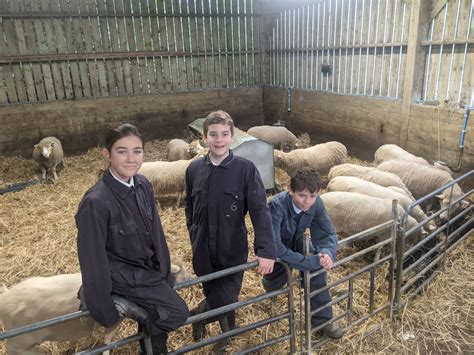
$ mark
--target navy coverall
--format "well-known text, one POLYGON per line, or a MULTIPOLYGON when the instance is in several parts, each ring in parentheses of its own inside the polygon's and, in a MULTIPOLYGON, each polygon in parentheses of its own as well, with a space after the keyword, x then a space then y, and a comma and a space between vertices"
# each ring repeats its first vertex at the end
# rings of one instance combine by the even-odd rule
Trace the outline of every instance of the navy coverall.
POLYGON ((97 183, 86 192, 79 206, 76 216, 78 253, 86 302, 92 317, 103 326, 110 327, 119 320, 119 315, 112 300, 112 294, 116 294, 137 304, 145 309, 149 316, 149 326, 151 334, 159 336, 159 344, 152 337, 153 349, 159 353, 167 350, 159 345, 166 344, 166 333, 176 329, 185 323, 189 313, 186 304, 172 288, 170 273, 170 255, 161 224, 154 202, 154 196, 151 184, 141 175, 134 175, 134 187, 128 187, 118 181, 107 171, 97 183))
MULTIPOLYGON (((318 253, 324 253, 330 256, 332 260, 336 261, 337 236, 323 203, 319 195, 314 205, 308 211, 297 213, 293 205, 292 199, 288 192, 281 192, 273 197, 269 203, 277 250, 277 256, 290 266, 301 271, 315 271, 321 268, 319 257, 318 253), (304 238, 303 234, 306 228, 310 228, 313 251, 311 255, 305 256, 303 250, 304 238)), ((263 285, 268 292, 281 287, 287 282, 286 272, 282 266, 277 264, 271 274, 263 276, 263 285)), ((317 326, 332 318, 332 309, 330 305, 312 316, 312 325, 317 326)), ((318 294, 311 299, 311 310, 318 309, 332 300, 328 290, 318 294)), ((310 288, 312 292, 326 286, 326 272, 311 279, 310 288)))
MULTIPOLYGON (((266 193, 260 176, 254 164, 249 160, 236 156, 230 151, 229 156, 218 166, 213 165, 208 156, 192 162, 186 172, 186 219, 191 241, 193 254, 193 265, 195 273, 200 276, 245 263, 248 256, 247 230, 245 224, 245 214, 249 212, 255 232, 255 239, 254 246, 256 255, 264 258, 275 259, 275 247, 270 213, 266 201, 266 193)), ((241 288, 243 272, 214 280, 203 284, 204 293, 211 310, 237 301, 241 288)))

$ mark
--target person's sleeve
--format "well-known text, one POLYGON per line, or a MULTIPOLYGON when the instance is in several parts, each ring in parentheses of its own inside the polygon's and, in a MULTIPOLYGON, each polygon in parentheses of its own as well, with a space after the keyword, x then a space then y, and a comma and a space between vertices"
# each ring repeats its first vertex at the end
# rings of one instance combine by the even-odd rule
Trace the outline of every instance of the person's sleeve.
POLYGON ((189 231, 192 225, 193 208, 192 199, 192 183, 193 183, 190 170, 190 168, 188 165, 185 176, 186 191, 185 202, 185 209, 186 223, 188 231, 189 231))
POLYGON ((310 255, 306 256, 287 247, 281 240, 281 228, 284 222, 285 216, 280 205, 269 203, 270 208, 275 241, 277 253, 277 256, 283 261, 291 267, 303 271, 309 270, 313 271, 320 268, 320 259, 318 255, 310 255))
POLYGON ((112 290, 112 283, 106 250, 105 248, 107 236, 107 219, 100 207, 90 199, 86 199, 81 202, 76 218, 76 223, 78 230, 77 243, 79 260, 81 271, 86 304, 91 315, 97 322, 106 327, 110 327, 119 321, 120 317, 116 309, 111 296, 112 290))
POLYGON ((255 238, 254 243, 255 255, 265 258, 274 260, 276 257, 276 249, 274 240, 272 224, 270 211, 267 204, 266 197, 266 192, 261 178, 255 166, 251 162, 250 173, 247 182, 246 199, 247 205, 254 230, 255 238))
POLYGON ((311 226, 311 236, 313 245, 316 249, 317 253, 323 253, 329 255, 333 261, 336 261, 337 242, 338 242, 337 235, 328 214, 323 202, 319 195, 316 202, 316 211, 311 226))

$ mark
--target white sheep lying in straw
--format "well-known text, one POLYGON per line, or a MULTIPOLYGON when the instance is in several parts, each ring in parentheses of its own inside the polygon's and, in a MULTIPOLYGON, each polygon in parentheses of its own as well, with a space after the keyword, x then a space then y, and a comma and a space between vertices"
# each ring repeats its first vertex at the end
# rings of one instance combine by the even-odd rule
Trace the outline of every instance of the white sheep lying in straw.
MULTIPOLYGON (((378 170, 392 173, 398 176, 412 193, 415 198, 418 199, 447 184, 453 181, 452 176, 448 173, 430 166, 414 163, 392 160, 383 163, 377 166, 378 170)), ((436 196, 440 201, 441 207, 446 207, 449 203, 449 199, 451 192, 451 187, 436 196)), ((458 184, 454 184, 452 190, 452 200, 456 199, 461 196, 463 192, 458 184)), ((465 208, 469 205, 467 201, 462 201, 454 208, 465 208)), ((441 220, 447 219, 447 210, 440 215, 441 220)), ((428 204, 434 202, 428 200, 428 204)), ((457 211, 451 211, 454 213, 457 211)))
POLYGON ((400 188, 411 198, 414 198, 410 191, 405 185, 400 177, 394 174, 388 172, 382 171, 378 169, 373 167, 359 166, 360 165, 346 163, 332 167, 328 175, 328 179, 332 179, 337 176, 352 176, 360 178, 364 180, 372 182, 377 184, 381 186, 388 187, 394 186, 400 188))
POLYGON ((452 171, 446 166, 439 163, 432 165, 426 160, 424 158, 413 155, 397 145, 393 144, 386 144, 381 146, 376 150, 374 162, 378 165, 384 162, 391 160, 398 160, 406 162, 411 162, 434 167, 440 170, 443 170, 447 172, 452 175, 452 171))
MULTIPOLYGON (((0 321, 4 323, 5 329, 13 329, 78 311, 80 306, 80 301, 77 296, 80 287, 82 283, 82 277, 80 273, 65 274, 47 277, 35 277, 29 278, 15 285, 9 290, 4 286, 0 288, 0 321)), ((7 340, 7 354, 23 354, 27 351, 31 354, 35 346, 44 341, 68 341, 91 335, 93 331, 101 326, 90 317, 86 317, 70 321, 15 337, 7 340)), ((171 274, 175 282, 180 282, 191 277, 178 258, 172 258, 171 265, 171 274)), ((104 344, 110 343, 120 322, 110 328, 107 328, 104 338, 104 344)))
POLYGON ((37 162, 41 170, 42 174, 43 181, 46 177, 47 170, 51 172, 53 176, 53 181, 57 181, 58 178, 56 170, 57 166, 61 163, 65 167, 64 155, 61 143, 56 137, 44 137, 38 144, 34 145, 33 155, 33 159, 37 162))
POLYGON ((343 163, 347 157, 347 149, 343 144, 335 141, 327 142, 328 143, 319 144, 303 149, 297 149, 287 153, 278 150, 274 150, 275 166, 281 168, 290 176, 291 176, 298 170, 304 167, 310 167, 316 169, 320 175, 326 175, 333 166, 343 163))
MULTIPOLYGON (((403 190, 397 191, 398 187, 393 188, 385 187, 379 185, 356 177, 348 176, 339 176, 332 179, 327 186, 327 192, 342 191, 360 193, 366 195, 379 198, 383 198, 391 200, 396 199, 400 205, 406 210, 413 200, 406 195, 403 190)), ((428 218, 419 205, 411 209, 410 214, 416 221, 421 222, 428 218)), ((433 221, 430 221, 427 225, 427 229, 431 231, 437 228, 433 221)))
POLYGON ((196 140, 188 144, 188 143, 181 139, 173 139, 168 142, 167 148, 167 153, 168 161, 187 160, 192 158, 203 151, 204 149, 200 144, 198 140, 196 140))
MULTIPOLYGON (((358 193, 350 192, 329 192, 319 195, 323 201, 332 222, 337 233, 346 236, 353 235, 388 221, 392 219, 392 201, 388 199, 374 197, 358 193)), ((390 228, 377 234, 377 243, 390 238, 390 228)), ((416 225, 417 221, 412 217, 408 216, 406 228, 407 230, 416 225)), ((398 205, 397 210, 398 216, 403 216, 404 212, 403 206, 398 205)), ((421 227, 415 234, 419 238, 426 234, 421 227)), ((379 259, 381 249, 377 249, 375 260, 379 259)))
POLYGON ((144 162, 138 172, 138 174, 142 174, 149 180, 153 187, 155 196, 161 196, 165 195, 178 194, 177 205, 179 205, 182 196, 185 192, 185 173, 188 166, 194 160, 181 160, 169 162, 167 161, 144 162))

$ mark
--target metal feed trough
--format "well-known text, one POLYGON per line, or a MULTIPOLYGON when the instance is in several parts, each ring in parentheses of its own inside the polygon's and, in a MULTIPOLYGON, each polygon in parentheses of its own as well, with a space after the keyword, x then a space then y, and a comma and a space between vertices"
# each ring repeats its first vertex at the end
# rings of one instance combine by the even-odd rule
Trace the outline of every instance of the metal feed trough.
MULTIPOLYGON (((235 127, 233 141, 230 147, 235 155, 243 157, 253 162, 256 166, 260 174, 266 189, 275 189, 274 173, 273 145, 258 139, 235 127)), ((202 126, 205 118, 199 118, 188 124, 188 126, 192 133, 200 138, 203 138, 203 128, 202 126)))

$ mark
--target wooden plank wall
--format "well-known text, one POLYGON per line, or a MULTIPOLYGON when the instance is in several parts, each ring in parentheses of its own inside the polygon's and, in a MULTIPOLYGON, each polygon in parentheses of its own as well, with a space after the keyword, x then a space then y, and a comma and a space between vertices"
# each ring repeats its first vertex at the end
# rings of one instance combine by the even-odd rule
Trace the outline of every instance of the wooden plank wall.
POLYGON ((101 144, 107 128, 125 122, 135 123, 144 134, 146 139, 184 137, 187 124, 199 117, 204 117, 208 112, 219 109, 223 109, 229 112, 235 121, 237 126, 245 129, 257 122, 263 122, 263 99, 261 87, 224 89, 136 96, 99 98, 95 100, 84 100, 18 105, 0 106, 0 126, 2 130, 0 137, 0 155, 23 155, 31 158, 33 146, 43 137, 53 135, 61 140, 66 154, 73 154, 101 144))
MULTIPOLYGON (((270 84, 274 85, 344 94, 403 99, 409 28, 413 9, 419 1, 393 0, 319 0, 300 5, 290 5, 274 14, 269 35, 270 46, 269 61, 270 84)), ((429 10, 424 16, 423 26, 427 26, 430 31, 423 31, 423 37, 417 38, 421 43, 425 57, 422 70, 424 74, 423 83, 416 101, 438 102, 442 105, 453 106, 474 105, 474 35, 473 24, 474 0, 452 0, 454 1, 422 2, 429 10)))
POLYGON ((83 0, 79 1, 59 0, 1 0, 0 8, 0 104, 47 102, 61 100, 137 95, 204 89, 245 87, 262 84, 261 61, 262 53, 258 37, 259 19, 254 0, 83 0))

